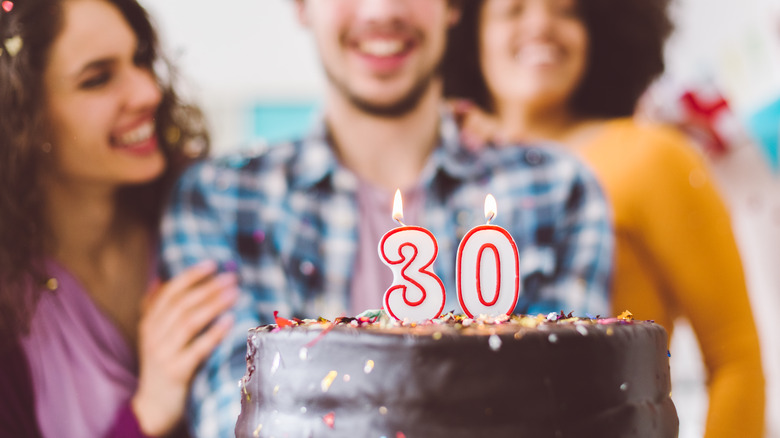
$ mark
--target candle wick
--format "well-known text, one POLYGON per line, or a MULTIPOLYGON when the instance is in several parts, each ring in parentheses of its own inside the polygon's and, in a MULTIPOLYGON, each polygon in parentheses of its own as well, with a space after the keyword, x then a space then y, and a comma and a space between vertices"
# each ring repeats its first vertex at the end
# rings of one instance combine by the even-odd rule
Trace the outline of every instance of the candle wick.
POLYGON ((491 213, 489 217, 487 219, 487 224, 489 225, 491 221, 495 218, 496 214, 495 213, 491 213))
POLYGON ((395 221, 401 226, 405 227, 406 225, 402 220, 402 218, 394 218, 395 221))

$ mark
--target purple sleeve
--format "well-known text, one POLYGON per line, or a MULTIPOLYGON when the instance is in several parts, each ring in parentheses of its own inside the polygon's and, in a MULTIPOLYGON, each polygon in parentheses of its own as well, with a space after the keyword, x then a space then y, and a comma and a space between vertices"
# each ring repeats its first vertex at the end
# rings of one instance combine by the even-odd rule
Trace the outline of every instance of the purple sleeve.
MULTIPOLYGON (((103 436, 106 438, 151 438, 143 433, 131 405, 130 400, 122 405, 116 414, 111 429, 103 436)), ((185 427, 181 426, 169 436, 172 438, 190 438, 185 427)))
POLYGON ((17 342, 12 342, 14 344, 0 348, 2 360, 0 360, 0 435, 4 436, 33 437, 40 437, 35 412, 34 394, 28 366, 23 350, 17 342))

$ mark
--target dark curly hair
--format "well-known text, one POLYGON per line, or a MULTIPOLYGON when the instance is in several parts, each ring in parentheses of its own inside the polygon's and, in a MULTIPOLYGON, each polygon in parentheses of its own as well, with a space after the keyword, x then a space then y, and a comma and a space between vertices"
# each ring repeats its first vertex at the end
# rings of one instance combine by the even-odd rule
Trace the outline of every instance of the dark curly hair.
MULTIPOLYGON (((570 98, 569 109, 577 115, 585 117, 620 117, 632 115, 638 100, 647 87, 664 69, 664 45, 673 28, 667 11, 670 0, 580 0, 577 4, 589 38, 589 50, 586 73, 570 98)), ((480 13, 484 0, 466 0, 463 5, 461 21, 451 30, 442 70, 445 96, 470 99, 485 109, 492 110, 492 104, 485 80, 481 71, 478 31, 480 13)))
MULTIPOLYGON (((0 56, 0 176, 0 339, 11 339, 27 330, 31 311, 47 277, 42 262, 44 256, 44 241, 48 235, 42 207, 43 195, 39 177, 43 171, 43 148, 47 135, 43 75, 48 61, 49 49, 62 29, 63 0, 14 0, 11 11, 0 10, 0 43, 19 36, 23 43, 18 53, 9 53, 7 47, 0 56)), ((151 183, 123 188, 118 195, 118 207, 137 218, 155 234, 170 186, 187 164, 207 153, 209 140, 202 114, 197 107, 182 103, 172 85, 175 73, 171 66, 161 55, 155 30, 145 9, 134 0, 105 0, 119 9, 133 30, 138 41, 135 63, 152 69, 163 97, 155 119, 160 144, 166 158, 166 171, 151 183)))

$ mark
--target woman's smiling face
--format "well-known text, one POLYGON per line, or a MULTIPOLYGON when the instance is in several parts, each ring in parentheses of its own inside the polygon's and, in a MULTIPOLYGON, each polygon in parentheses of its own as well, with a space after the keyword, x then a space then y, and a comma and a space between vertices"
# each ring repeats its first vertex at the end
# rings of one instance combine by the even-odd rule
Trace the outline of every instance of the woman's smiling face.
POLYGON ((165 158, 159 147, 155 124, 155 114, 163 97, 150 66, 137 63, 137 37, 119 10, 108 2, 101 0, 66 0, 63 4, 63 27, 50 50, 44 75, 45 105, 50 124, 49 133, 53 163, 49 176, 60 182, 95 183, 116 186, 148 182, 161 174, 165 167, 165 158))
POLYGON ((585 74, 589 47, 587 30, 580 16, 577 0, 485 0, 480 12, 479 23, 479 39, 481 68, 494 103, 497 109, 512 101, 535 108, 552 109, 562 109, 566 107, 569 98, 585 74))

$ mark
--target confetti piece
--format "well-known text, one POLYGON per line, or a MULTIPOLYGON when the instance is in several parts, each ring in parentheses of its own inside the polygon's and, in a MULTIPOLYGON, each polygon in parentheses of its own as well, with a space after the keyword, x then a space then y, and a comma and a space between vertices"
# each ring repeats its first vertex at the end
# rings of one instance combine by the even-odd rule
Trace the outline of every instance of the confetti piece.
POLYGON ((327 392, 330 387, 335 379, 337 377, 338 373, 337 371, 330 371, 323 380, 322 379, 321 386, 322 392, 327 392))
POLYGON ((317 344, 326 334, 328 334, 335 326, 335 324, 329 323, 329 325, 317 336, 311 341, 305 345, 306 348, 310 348, 317 344))
POLYGON ((14 3, 10 1, 3 1, 2 4, 2 9, 6 11, 4 12, 9 12, 13 9, 14 5, 14 3))
POLYGON ((287 319, 278 316, 279 311, 273 311, 275 322, 276 323, 278 327, 283 327, 292 326, 293 322, 287 319))
POLYGON ((367 374, 371 373, 375 365, 373 360, 367 360, 364 367, 364 373, 367 374))
POLYGON ((489 337, 488 343, 492 351, 497 351, 501 348, 502 342, 502 341, 498 335, 494 334, 489 337))
POLYGON ((335 412, 331 412, 323 416, 323 421, 328 427, 332 429, 334 428, 335 420, 335 412))

